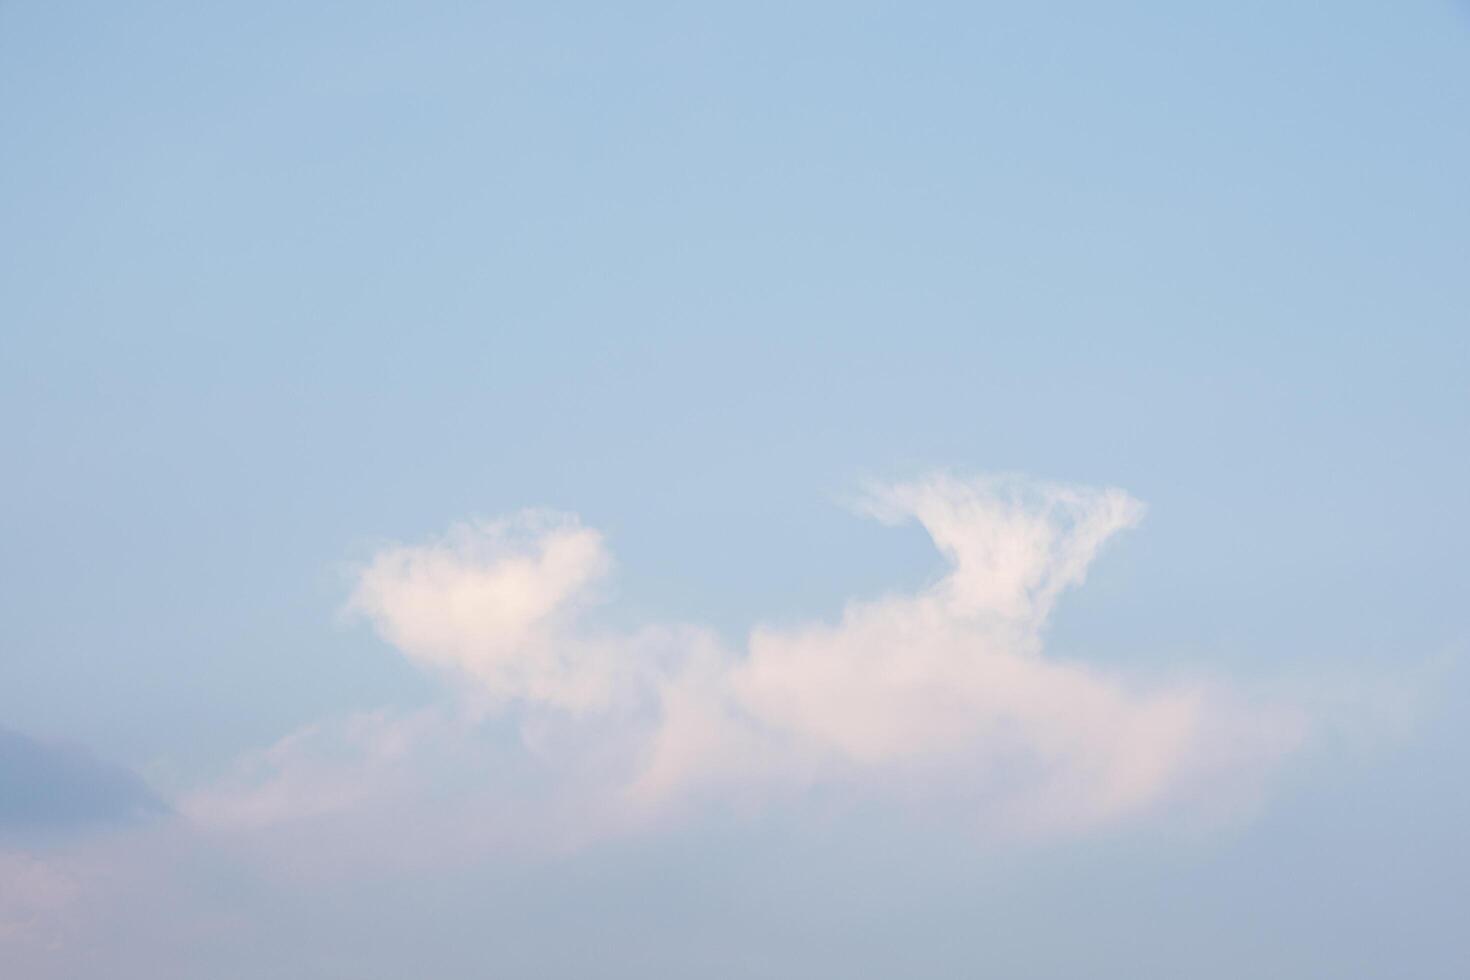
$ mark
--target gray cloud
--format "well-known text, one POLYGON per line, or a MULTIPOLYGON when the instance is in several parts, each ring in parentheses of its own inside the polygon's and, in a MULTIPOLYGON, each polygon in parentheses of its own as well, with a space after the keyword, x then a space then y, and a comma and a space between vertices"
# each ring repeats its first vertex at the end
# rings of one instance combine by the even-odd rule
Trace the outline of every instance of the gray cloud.
POLYGON ((167 808, 140 777, 122 767, 101 761, 81 747, 38 740, 11 730, 0 728, 0 834, 8 837, 43 835, 73 831, 96 826, 129 822, 165 812, 167 808))

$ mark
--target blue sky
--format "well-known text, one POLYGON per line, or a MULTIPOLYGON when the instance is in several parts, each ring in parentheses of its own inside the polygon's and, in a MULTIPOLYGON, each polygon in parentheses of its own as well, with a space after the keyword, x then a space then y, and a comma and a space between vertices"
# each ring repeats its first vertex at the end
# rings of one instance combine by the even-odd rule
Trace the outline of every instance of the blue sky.
MULTIPOLYGON (((1465 976, 1470 950, 1453 923, 1470 863, 1465 667, 1470 256, 1470 21, 1462 4, 728 4, 8 4, 0 4, 0 717, 16 748, 0 793, 26 796, 61 742, 117 781, 138 773, 173 815, 0 845, 12 881, 42 882, 0 910, 56 931, 0 934, 0 950, 37 975, 237 976, 402 975, 431 934, 445 975, 583 976, 590 965, 733 976, 987 973, 1015 976, 1465 976), (535 643, 630 658, 719 650, 711 689, 804 751, 879 752, 826 702, 799 701, 794 676, 755 668, 828 655, 799 645, 816 630, 838 651, 1000 643, 959 614, 927 639, 842 617, 847 609, 904 613, 1015 573, 1028 608, 984 607, 1010 625, 996 657, 1041 655, 1098 685, 1127 684, 1090 739, 1198 688, 1236 746, 1292 717, 1303 727, 1239 771, 1193 776, 1188 816, 1163 789, 1126 813, 1022 838, 969 826, 1001 797, 968 766, 991 742, 796 781, 732 749, 696 759, 749 762, 697 808, 582 828, 555 848, 451 838, 463 850, 384 869, 353 850, 303 884, 287 875, 307 834, 208 823, 279 777, 380 793, 336 816, 368 853, 386 849, 363 806, 421 821, 561 793, 602 814, 608 788, 584 783, 580 738, 622 744, 597 725, 539 758, 540 710, 574 713, 567 688, 487 670, 484 651, 514 648, 503 619, 460 619, 446 596, 461 585, 494 607, 502 572, 543 557, 557 538, 584 544, 571 579, 533 580, 558 623, 535 643), (1059 549, 1093 524, 1108 541, 1053 606, 1032 594, 1056 564, 948 564, 929 541, 956 522, 958 541, 1010 541, 1056 504, 1059 549), (423 735, 425 786, 359 760, 362 711, 423 735), (206 905, 190 943, 138 929, 92 883, 131 877, 162 915, 206 905), (308 728, 337 739, 283 773, 238 775, 264 747, 308 728), (977 795, 961 802, 905 782, 929 765, 977 795), (371 962, 332 961, 343 935, 376 934, 371 962), (613 934, 596 910, 631 902, 652 913, 613 934), (447 591, 417 598, 441 636, 402 604, 414 574, 447 591), (1133 521, 1099 503, 1108 486, 1147 506, 1133 521), (504 936, 485 946, 479 908, 501 909, 504 936), (896 526, 863 516, 897 492, 896 526), (524 507, 577 516, 527 524, 524 507), (162 881, 142 854, 184 869, 162 881), (1027 503, 985 510, 1015 486, 1027 503)), ((1025 700, 1024 728, 1050 747, 1046 686, 1025 700)), ((889 736, 925 716, 895 710, 889 736)))

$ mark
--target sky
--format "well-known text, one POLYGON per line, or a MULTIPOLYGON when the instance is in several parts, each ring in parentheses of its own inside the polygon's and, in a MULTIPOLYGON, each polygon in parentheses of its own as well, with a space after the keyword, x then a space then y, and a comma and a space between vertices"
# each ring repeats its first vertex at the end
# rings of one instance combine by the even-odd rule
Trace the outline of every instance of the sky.
POLYGON ((1470 967, 1462 910, 1470 881, 1470 588, 1470 323, 1470 8, 1459 2, 1012 4, 48 3, 0 0, 0 974, 40 978, 577 977, 1466 977, 1470 967))

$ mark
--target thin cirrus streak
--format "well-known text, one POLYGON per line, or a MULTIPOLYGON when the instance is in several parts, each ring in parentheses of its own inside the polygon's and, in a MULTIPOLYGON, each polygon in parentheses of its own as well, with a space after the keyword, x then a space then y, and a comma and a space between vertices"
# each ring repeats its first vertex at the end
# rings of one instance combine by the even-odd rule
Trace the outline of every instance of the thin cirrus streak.
POLYGON ((860 509, 885 522, 919 521, 949 565, 943 578, 916 593, 850 601, 837 621, 754 628, 739 651, 698 626, 653 624, 623 633, 596 629, 588 615, 593 590, 612 565, 603 537, 571 516, 542 511, 458 527, 436 542, 381 550, 360 572, 350 606, 410 661, 452 679, 453 702, 406 715, 378 712, 312 727, 249 759, 234 776, 193 795, 185 810, 207 826, 259 829, 368 814, 387 825, 409 812, 434 811, 437 823, 423 838, 430 849, 468 838, 488 843, 554 830, 573 840, 650 826, 710 804, 800 800, 802 793, 822 785, 881 796, 888 790, 956 809, 981 827, 1009 833, 1058 834, 1114 824, 1208 792, 1210 785, 1248 786, 1302 740, 1305 722, 1299 712, 1251 703, 1220 684, 1195 681, 1148 682, 1099 667, 1045 657, 1043 631, 1061 592, 1080 583, 1104 542, 1140 521, 1144 507, 1126 493, 1002 478, 934 476, 870 491, 860 509))

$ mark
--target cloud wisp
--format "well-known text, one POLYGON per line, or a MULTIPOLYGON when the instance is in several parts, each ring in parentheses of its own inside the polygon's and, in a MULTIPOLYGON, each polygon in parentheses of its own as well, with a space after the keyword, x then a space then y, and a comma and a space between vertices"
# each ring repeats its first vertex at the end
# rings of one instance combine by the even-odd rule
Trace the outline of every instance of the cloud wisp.
POLYGON ((1106 541, 1141 520, 1144 507, 1126 493, 1021 480, 938 475, 872 489, 859 509, 885 522, 918 521, 948 564, 947 573, 920 591, 849 601, 838 620, 753 628, 737 650, 701 626, 657 623, 618 632, 597 627, 593 598, 613 564, 603 537, 573 516, 540 511, 456 527, 438 541, 382 549, 360 571, 350 607, 411 662, 450 679, 451 701, 410 714, 369 713, 312 727, 247 760, 236 774, 188 798, 185 811, 206 825, 278 832, 345 819, 401 827, 412 812, 426 853, 470 840, 489 845, 552 833, 567 842, 657 825, 704 807, 749 807, 796 802, 815 789, 930 803, 989 832, 1049 836, 1105 827, 1209 794, 1212 785, 1248 786, 1301 741, 1304 722, 1297 713, 1251 702, 1219 683, 1196 680, 1159 681, 1045 655, 1044 628, 1061 593, 1079 584, 1106 541))

